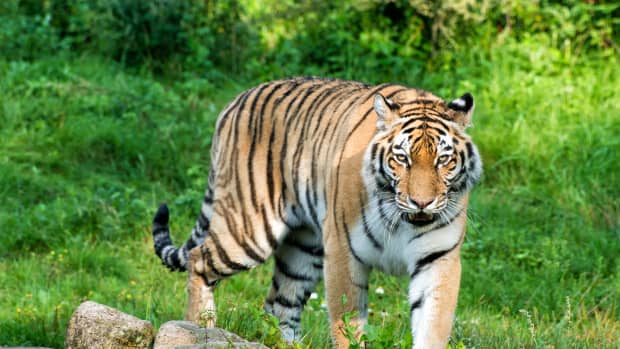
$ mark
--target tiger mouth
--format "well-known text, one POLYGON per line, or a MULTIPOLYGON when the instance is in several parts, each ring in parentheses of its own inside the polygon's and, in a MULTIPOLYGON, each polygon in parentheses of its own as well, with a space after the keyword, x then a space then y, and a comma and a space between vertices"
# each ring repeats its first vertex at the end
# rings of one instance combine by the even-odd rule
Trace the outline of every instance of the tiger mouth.
POLYGON ((436 215, 429 213, 419 212, 417 213, 408 213, 404 215, 405 220, 414 225, 419 226, 423 226, 431 223, 436 219, 436 215))

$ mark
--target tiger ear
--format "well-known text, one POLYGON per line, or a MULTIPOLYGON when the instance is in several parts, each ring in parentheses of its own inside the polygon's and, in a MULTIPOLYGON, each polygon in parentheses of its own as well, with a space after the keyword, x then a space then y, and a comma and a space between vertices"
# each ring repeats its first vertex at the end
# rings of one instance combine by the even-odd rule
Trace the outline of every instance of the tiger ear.
POLYGON ((473 96, 469 93, 465 93, 465 94, 449 103, 448 107, 450 110, 449 117, 450 115, 451 121, 455 122, 464 128, 471 126, 471 124, 474 108, 475 106, 473 96))
POLYGON ((390 125, 398 118, 397 112, 400 107, 399 105, 390 99, 385 97, 380 94, 376 94, 375 97, 373 106, 376 113, 378 117, 377 124, 377 128, 381 131, 387 130, 390 125))

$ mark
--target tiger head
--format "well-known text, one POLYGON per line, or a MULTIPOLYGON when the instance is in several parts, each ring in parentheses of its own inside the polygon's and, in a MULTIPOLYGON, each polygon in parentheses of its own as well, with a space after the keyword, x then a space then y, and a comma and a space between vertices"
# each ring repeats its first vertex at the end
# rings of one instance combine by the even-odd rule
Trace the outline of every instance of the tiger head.
POLYGON ((479 180, 482 168, 481 160, 476 147, 464 130, 470 125, 474 106, 473 97, 468 93, 448 103, 432 95, 416 91, 413 95, 397 95, 392 99, 379 95, 375 95, 374 108, 377 115, 377 133, 367 151, 365 168, 367 183, 386 202, 390 203, 394 214, 417 227, 436 226, 443 220, 447 220, 460 209, 459 201, 479 180))

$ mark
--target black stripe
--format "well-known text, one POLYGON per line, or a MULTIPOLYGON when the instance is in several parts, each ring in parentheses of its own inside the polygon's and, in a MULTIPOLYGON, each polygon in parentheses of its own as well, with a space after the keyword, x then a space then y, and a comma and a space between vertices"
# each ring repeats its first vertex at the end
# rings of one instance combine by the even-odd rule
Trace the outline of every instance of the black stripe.
POLYGON ((274 259, 275 259, 275 264, 279 271, 281 273, 287 277, 294 280, 299 281, 313 281, 313 278, 306 275, 303 275, 295 272, 291 270, 285 262, 276 256, 274 259))
POLYGON ((273 289, 277 292, 279 290, 280 286, 275 276, 275 274, 272 279, 272 285, 273 289))
POLYGON ((209 227, 209 220, 205 215, 203 211, 201 210, 198 218, 198 222, 202 230, 207 231, 208 231, 209 227))
MULTIPOLYGON (((412 124, 416 122, 420 122, 435 123, 441 125, 445 130, 446 131, 450 130, 449 126, 443 121, 441 119, 429 117, 427 116, 424 116, 420 117, 415 117, 410 119, 405 122, 402 126, 403 129, 407 128, 412 124)), ((416 127, 418 126, 414 126, 412 127, 416 127)))
MULTIPOLYGON (((341 97, 349 95, 354 91, 360 90, 358 85, 344 84, 337 86, 337 92, 331 94, 332 98, 327 102, 324 105, 318 113, 318 121, 315 128, 312 131, 311 137, 313 145, 312 152, 312 159, 311 163, 312 165, 311 176, 314 183, 318 183, 317 174, 317 164, 322 163, 318 158, 321 154, 324 139, 333 119, 338 119, 333 117, 338 108, 336 107, 332 111, 326 125, 324 125, 320 137, 322 138, 314 138, 321 125, 320 120, 323 120, 325 112, 329 106, 333 105, 336 101, 340 102, 341 97)), ((319 191, 316 187, 313 191, 313 204, 317 206, 319 191)), ((325 199, 325 192, 322 198, 325 199)))
POLYGON ((306 183, 306 187, 305 196, 307 205, 308 205, 310 216, 317 230, 321 228, 315 207, 310 201, 311 199, 310 191, 311 185, 307 179, 306 183))
POLYGON ((245 270, 249 269, 249 267, 231 260, 228 255, 223 248, 218 238, 217 239, 217 234, 211 234, 210 236, 216 248, 216 250, 220 259, 226 266, 232 270, 240 271, 241 270, 245 270))
POLYGON ((357 254, 353 248, 351 241, 350 231, 349 230, 345 220, 344 213, 342 213, 342 223, 347 240, 348 246, 351 253, 356 260, 363 265, 367 266, 371 265, 370 264, 366 262, 357 254))
POLYGON ((309 298, 312 292, 310 289, 305 289, 304 292, 303 299, 304 299, 303 303, 305 304, 309 298))
POLYGON ((201 273, 197 273, 202 279, 205 284, 206 285, 210 287, 215 285, 217 282, 217 280, 210 282, 207 277, 203 274, 201 273))
POLYGON ((280 295, 277 295, 273 302, 275 302, 284 307, 289 308, 300 308, 302 305, 296 302, 288 300, 284 296, 280 295))
POLYGON ((180 249, 174 249, 170 255, 169 253, 170 261, 171 259, 171 264, 169 265, 171 268, 178 269, 182 267, 181 262, 180 264, 179 252, 182 250, 180 249))
POLYGON ((229 136, 227 139, 228 144, 226 148, 231 150, 231 162, 236 166, 231 166, 231 170, 235 172, 230 175, 235 178, 236 189, 238 202, 242 203, 245 202, 243 192, 243 186, 241 186, 240 178, 238 168, 239 170, 240 165, 238 162, 238 153, 235 146, 230 145, 230 143, 237 144, 239 136, 239 123, 248 97, 255 89, 251 89, 247 95, 245 95, 238 110, 234 121, 235 123, 233 129, 232 127, 233 137, 229 136))
POLYGON ((248 257, 249 257, 260 264, 264 263, 266 259, 259 255, 256 251, 251 248, 247 242, 244 241, 239 244, 242 248, 248 257))
MULTIPOLYGON (((275 131, 274 133, 275 124, 273 124, 270 132, 267 156, 266 174, 267 186, 268 197, 270 198, 270 202, 272 210, 275 211, 276 202, 275 201, 275 188, 273 168, 273 153, 272 149, 275 138, 275 131)), ((285 179, 281 178, 280 180, 282 181, 285 179)))
MULTIPOLYGON (((428 124, 426 124, 426 128, 429 129, 435 130, 436 131, 440 134, 445 136, 447 134, 446 131, 440 128, 435 127, 431 126, 428 126, 428 124)), ((409 133, 419 128, 418 126, 413 126, 415 127, 410 127, 402 131, 402 133, 409 133)))
MULTIPOLYGON (((282 186, 281 192, 282 192, 281 201, 283 206, 286 199, 286 179, 284 173, 284 161, 286 158, 286 153, 288 146, 288 137, 284 137, 280 151, 280 175, 282 186)), ((285 121, 284 126, 282 133, 288 135, 291 124, 295 118, 292 116, 297 116, 296 113, 289 117, 289 113, 293 105, 297 100, 302 95, 298 94, 286 105, 286 109, 284 112, 284 117, 285 121)), ((297 106, 297 111, 299 108, 299 104, 303 103, 303 101, 311 92, 313 86, 310 86, 303 95, 302 100, 297 106)))
POLYGON ((304 245, 304 244, 297 241, 291 240, 286 240, 286 244, 290 246, 294 247, 300 250, 305 253, 318 257, 323 257, 324 255, 324 251, 322 246, 321 245, 313 246, 304 245))
MULTIPOLYGON (((261 108, 261 113, 256 116, 256 109, 258 101, 267 87, 271 87, 273 84, 265 84, 260 87, 253 100, 249 113, 248 128, 251 135, 251 141, 248 153, 247 164, 249 184, 248 185, 251 197, 251 203, 254 208, 258 207, 257 201, 257 197, 255 185, 253 162, 257 144, 257 139, 260 135, 260 132, 254 124, 254 119, 262 120, 264 116, 263 113, 266 101, 263 101, 263 105, 261 108)), ((283 84, 280 84, 273 88, 269 96, 283 84)))
POLYGON ((410 313, 413 313, 413 311, 421 307, 423 302, 423 297, 420 298, 411 304, 410 309, 410 313))
MULTIPOLYGON (((309 127, 313 120, 316 119, 315 111, 321 104, 324 100, 330 97, 334 89, 341 87, 341 85, 337 85, 335 86, 331 86, 329 87, 325 86, 322 92, 317 96, 314 99, 308 108, 306 112, 308 116, 307 122, 309 127)), ((321 122, 318 119, 317 122, 321 122)))
POLYGON ((299 325, 298 323, 296 324, 288 320, 284 320, 283 322, 282 320, 279 322, 280 326, 284 325, 289 326, 287 327, 294 329, 292 330, 298 329, 299 325))
MULTIPOLYGON (((224 217, 228 231, 235 241, 244 251, 246 255, 255 261, 260 264, 265 262, 265 258, 263 257, 250 246, 243 238, 238 236, 239 230, 234 221, 234 218, 230 215, 224 215, 224 217)), ((250 236, 253 241, 253 234, 250 234, 250 236)), ((244 221, 246 220, 244 214, 244 221)), ((254 241, 255 245, 257 243, 254 241)))
POLYGON ((470 142, 466 142, 466 145, 468 158, 473 158, 474 156, 473 146, 470 142))
POLYGON ((421 270, 421 269, 437 260, 438 259, 444 256, 458 246, 461 239, 453 246, 448 249, 434 252, 427 255, 423 258, 417 261, 416 265, 413 272, 411 273, 410 278, 413 279, 421 270))
MULTIPOLYGON (((316 104, 325 95, 329 93, 330 89, 325 85, 321 85, 318 90, 319 92, 317 96, 314 96, 309 106, 304 113, 303 124, 297 131, 299 133, 295 151, 292 158, 293 168, 293 180, 296 197, 300 201, 299 185, 301 184, 299 179, 300 163, 304 149, 307 143, 308 128, 312 121, 313 117, 313 108, 316 104)), ((316 213, 312 217, 316 228, 320 227, 316 219, 316 213)), ((306 199, 309 208, 313 208, 309 200, 308 192, 306 192, 306 199)), ((300 104, 300 108, 303 104, 305 100, 300 104)))
POLYGON ((374 143, 371 148, 371 160, 374 162, 376 159, 378 144, 379 143, 374 143))
POLYGON ((231 114, 236 109, 239 102, 247 96, 251 90, 249 90, 242 93, 238 96, 228 105, 224 108, 224 110, 228 110, 226 114, 221 115, 218 122, 219 124, 215 134, 218 135, 220 134, 228 118, 231 114))
POLYGON ((413 140, 411 141, 412 147, 410 148, 413 148, 420 140, 421 139, 427 135, 425 133, 421 133, 420 135, 413 140))
POLYGON ((194 227, 190 236, 186 241, 183 247, 188 251, 195 247, 196 247, 196 243, 193 238, 195 234, 195 233, 199 227, 195 226, 197 227, 194 227))
MULTIPOLYGON (((401 102, 400 104, 402 105, 415 104, 433 104, 441 102, 439 100, 424 98, 418 98, 405 102, 401 102)), ((426 91, 420 90, 416 90, 416 92, 418 92, 420 97, 422 97, 428 94, 430 94, 426 91)))
POLYGON ((221 271, 216 268, 211 254, 207 246, 203 245, 199 248, 201 248, 201 252, 203 256, 203 259, 206 259, 207 263, 207 264, 212 272, 217 275, 223 278, 233 275, 235 273, 229 273, 221 271))
MULTIPOLYGON (((275 110, 280 106, 280 102, 299 86, 299 82, 296 80, 292 80, 292 87, 287 90, 274 101, 274 106, 272 109, 271 125, 269 138, 269 142, 267 150, 267 158, 266 175, 268 195, 272 210, 275 211, 276 201, 275 194, 273 168, 273 144, 275 140, 275 130, 276 126, 275 122, 275 110)), ((281 85, 271 91, 271 92, 264 103, 261 112, 263 114, 267 103, 275 91, 281 87, 281 85)))
MULTIPOLYGON (((262 126, 264 119, 266 106, 270 101, 275 93, 279 90, 284 86, 290 83, 290 81, 285 81, 275 86, 265 98, 262 103, 261 109, 259 117, 258 131, 259 137, 259 141, 262 137, 262 126)), ((275 108, 278 105, 274 105, 275 108)))
POLYGON ((419 108, 413 108, 408 110, 400 115, 401 118, 407 118, 412 117, 423 116, 421 117, 430 116, 437 117, 449 120, 449 118, 446 113, 430 108, 426 107, 423 107, 419 108))
MULTIPOLYGON (((320 151, 320 153, 324 155, 324 159, 331 154, 330 149, 338 143, 335 135, 339 128, 339 124, 343 122, 354 108, 359 105, 358 103, 365 94, 353 94, 367 88, 367 86, 363 87, 357 87, 356 89, 352 90, 350 94, 354 96, 353 100, 346 100, 347 103, 341 102, 339 106, 343 106, 347 108, 342 112, 338 113, 339 108, 334 109, 332 114, 337 116, 335 117, 331 117, 328 122, 319 138, 317 149, 324 149, 324 144, 326 141, 331 143, 325 151, 320 151), (332 125, 333 121, 337 124, 332 125)), ((325 193, 323 197, 326 197, 325 193)))
MULTIPOLYGON (((385 199, 381 198, 378 203, 378 205, 380 216, 384 222, 390 226, 393 222, 387 215, 387 213, 385 213, 383 205, 385 199)), ((396 226, 395 231, 397 228, 396 226)))
POLYGON ((278 247, 278 242, 271 229, 267 221, 267 218, 265 208, 263 204, 261 207, 261 215, 263 222, 263 228, 265 232, 268 242, 272 249, 274 250, 278 247))
MULTIPOLYGON (((298 103, 297 103, 293 112, 289 114, 290 109, 297 100, 299 95, 294 98, 288 106, 284 115, 286 120, 284 130, 284 134, 288 135, 298 131, 295 127, 292 126, 293 122, 298 122, 301 118, 298 113, 301 107, 313 92, 317 89, 318 85, 313 85, 308 87, 298 103)), ((284 171, 285 165, 285 159, 287 158, 288 138, 290 137, 284 137, 280 153, 280 172, 282 180, 282 200, 286 202, 286 196, 287 188, 284 171)), ((297 180, 293 176, 293 181, 297 180)), ((294 192, 297 196, 297 191, 294 192)), ((295 188, 295 181, 293 187, 295 188)))
POLYGON ((260 85, 256 88, 256 92, 248 112, 248 127, 250 132, 253 132, 253 137, 257 132, 256 128, 254 124, 254 118, 258 116, 258 117, 262 117, 262 114, 256 115, 256 110, 258 102, 262 94, 265 90, 273 85, 273 83, 265 83, 260 85))
MULTIPOLYGON (((318 113, 320 121, 322 119, 324 114, 328 107, 338 100, 344 95, 350 95, 354 91, 358 90, 359 88, 358 86, 345 84, 345 85, 338 86, 339 90, 331 95, 332 97, 323 107, 318 113)), ((316 132, 319 128, 319 124, 317 122, 317 127, 313 128, 312 137, 314 138, 316 132)), ((326 131, 326 128, 323 129, 323 135, 326 131)), ((330 121, 334 118, 330 118, 329 122, 330 121)))
POLYGON ((300 295, 296 296, 297 303, 301 304, 302 306, 306 304, 307 300, 307 298, 305 298, 305 293, 304 295, 300 295))
POLYGON ((450 224, 464 212, 464 208, 461 208, 454 216, 440 223, 429 231, 425 233, 422 233, 415 236, 409 239, 408 244, 417 239, 427 234, 428 232, 436 230, 443 228, 448 225, 450 224))
MULTIPOLYGON (((385 148, 381 147, 379 151, 378 160, 379 158, 379 174, 387 181, 391 180, 391 176, 389 175, 385 169, 386 165, 385 160, 385 148)), ((394 192, 394 188, 390 188, 389 192, 394 192)))
MULTIPOLYGON (((362 208, 361 212, 363 227, 364 232, 366 236, 371 242, 374 247, 380 251, 383 251, 384 248, 382 244, 378 242, 374 236, 373 236, 367 221, 366 216, 366 212, 364 208, 362 208)), ((363 196, 363 191, 360 191, 360 202, 364 203, 365 201, 364 197, 363 196)))

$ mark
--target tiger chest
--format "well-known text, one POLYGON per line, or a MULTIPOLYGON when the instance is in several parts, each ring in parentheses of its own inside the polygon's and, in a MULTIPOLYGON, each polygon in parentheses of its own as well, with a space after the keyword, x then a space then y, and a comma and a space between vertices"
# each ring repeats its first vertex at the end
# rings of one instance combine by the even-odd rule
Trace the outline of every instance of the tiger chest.
POLYGON ((352 251, 360 260, 365 265, 380 269, 384 272, 394 275, 402 275, 406 273, 408 264, 407 255, 404 247, 408 244, 408 240, 407 236, 412 236, 413 232, 408 232, 400 227, 393 231, 387 230, 390 228, 376 225, 370 226, 360 221, 351 232, 351 245, 352 251))
POLYGON ((380 221, 371 223, 361 219, 351 231, 350 244, 352 252, 362 263, 370 267, 377 268, 390 275, 403 275, 411 273, 415 268, 419 260, 430 254, 453 248, 461 239, 463 228, 461 222, 455 222, 439 229, 426 232, 422 234, 418 233, 412 225, 402 222, 393 226, 387 225, 380 221))

